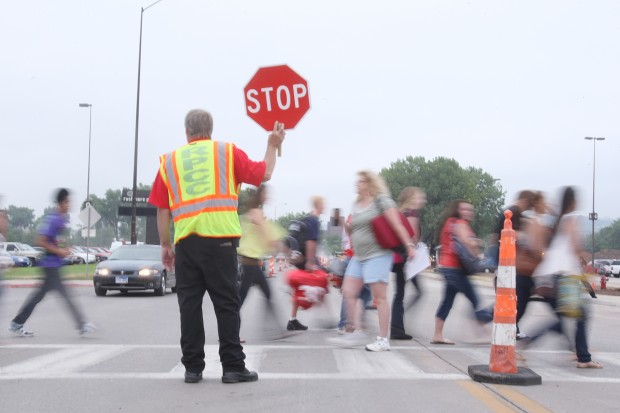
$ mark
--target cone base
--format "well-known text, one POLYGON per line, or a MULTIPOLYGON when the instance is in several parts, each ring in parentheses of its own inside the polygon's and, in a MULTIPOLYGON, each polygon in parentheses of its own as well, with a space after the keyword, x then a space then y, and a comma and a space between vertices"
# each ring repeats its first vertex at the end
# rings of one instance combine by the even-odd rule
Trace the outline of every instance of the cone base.
POLYGON ((531 369, 523 367, 518 367, 517 373, 498 373, 489 371, 489 365, 473 365, 468 367, 468 374, 474 381, 479 382, 506 385, 516 385, 521 386, 538 385, 542 385, 542 377, 535 373, 531 369))

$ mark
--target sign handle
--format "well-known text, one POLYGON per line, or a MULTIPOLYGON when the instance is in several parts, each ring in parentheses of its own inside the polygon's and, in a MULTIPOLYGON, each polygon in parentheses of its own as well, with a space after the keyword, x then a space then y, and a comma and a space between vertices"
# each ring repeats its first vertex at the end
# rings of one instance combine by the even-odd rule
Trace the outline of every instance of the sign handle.
POLYGON ((282 153, 282 149, 280 144, 277 149, 277 156, 280 157, 281 157, 282 153))

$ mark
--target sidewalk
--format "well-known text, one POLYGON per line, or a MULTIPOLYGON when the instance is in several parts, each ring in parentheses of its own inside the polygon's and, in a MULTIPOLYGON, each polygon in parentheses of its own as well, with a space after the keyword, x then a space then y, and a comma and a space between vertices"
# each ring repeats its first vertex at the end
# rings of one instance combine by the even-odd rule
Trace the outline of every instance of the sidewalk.
MULTIPOLYGON (((37 278, 38 279, 31 279, 9 280, 4 280, 1 282, 2 286, 9 288, 31 288, 36 287, 42 284, 42 280, 37 278)), ((68 280, 64 282, 65 286, 70 287, 88 287, 93 288, 93 280, 68 280)))

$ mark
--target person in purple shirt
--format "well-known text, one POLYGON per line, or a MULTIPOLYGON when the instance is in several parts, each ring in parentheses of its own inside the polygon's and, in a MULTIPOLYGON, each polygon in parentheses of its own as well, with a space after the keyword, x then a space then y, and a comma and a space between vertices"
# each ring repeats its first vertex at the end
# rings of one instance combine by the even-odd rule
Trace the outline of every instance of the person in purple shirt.
POLYGON ((70 254, 65 242, 70 204, 69 191, 63 188, 58 191, 56 198, 57 208, 47 215, 37 232, 35 243, 45 249, 46 253, 45 257, 38 261, 44 272, 45 277, 42 285, 29 296, 11 323, 9 329, 12 334, 23 337, 32 337, 34 333, 25 329, 24 325, 32 313, 37 304, 42 300, 49 291, 56 290, 65 299, 81 335, 96 331, 95 325, 85 320, 81 312, 72 301, 61 279, 60 269, 63 263, 63 258, 70 254))

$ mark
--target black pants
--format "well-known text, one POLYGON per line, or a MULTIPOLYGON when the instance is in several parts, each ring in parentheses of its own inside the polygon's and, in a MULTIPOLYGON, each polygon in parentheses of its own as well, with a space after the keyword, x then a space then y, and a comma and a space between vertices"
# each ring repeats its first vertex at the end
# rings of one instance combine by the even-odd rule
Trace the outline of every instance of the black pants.
POLYGON ((182 362, 188 372, 202 372, 205 366, 204 357, 205 333, 202 308, 204 293, 208 292, 214 307, 220 343, 219 351, 220 359, 224 372, 245 370, 245 355, 239 339, 240 318, 239 313, 240 306, 237 283, 237 257, 236 248, 239 239, 227 239, 205 238, 192 235, 180 241, 176 246, 176 262, 177 296, 180 310, 182 362))
POLYGON ((41 287, 33 292, 24 303, 18 313, 12 321, 18 324, 24 324, 28 319, 36 306, 45 296, 48 292, 54 290, 58 291, 65 301, 76 323, 78 329, 81 328, 85 321, 81 313, 70 298, 60 276, 60 267, 44 267, 45 278, 41 287))
MULTIPOLYGON (((404 272, 404 263, 394 263, 392 269, 395 274, 395 278, 396 282, 392 305, 391 324, 391 335, 400 335, 405 334, 404 323, 404 315, 405 309, 403 303, 405 292, 405 288, 406 282, 404 272)), ((407 306, 409 308, 416 304, 422 295, 422 291, 418 282, 418 276, 411 278, 411 282, 417 290, 417 294, 407 306)))
POLYGON ((520 331, 518 325, 519 321, 523 316, 526 310, 526 307, 530 300, 530 298, 534 284, 533 278, 530 276, 525 276, 516 274, 516 283, 517 309, 516 319, 517 327, 517 333, 521 332, 520 331))
POLYGON ((253 285, 258 285, 268 301, 271 301, 271 295, 270 288, 265 277, 264 273, 259 265, 242 265, 243 271, 241 283, 239 290, 240 304, 242 306, 248 294, 249 288, 253 285))

